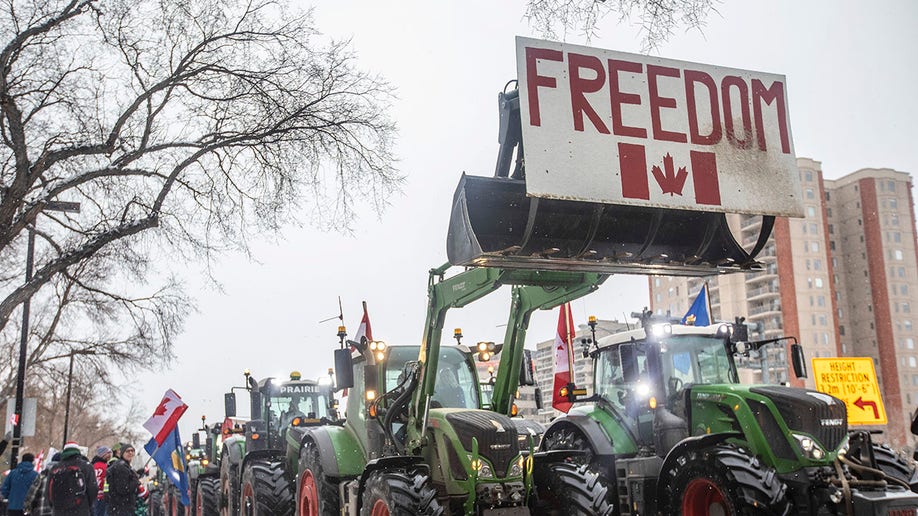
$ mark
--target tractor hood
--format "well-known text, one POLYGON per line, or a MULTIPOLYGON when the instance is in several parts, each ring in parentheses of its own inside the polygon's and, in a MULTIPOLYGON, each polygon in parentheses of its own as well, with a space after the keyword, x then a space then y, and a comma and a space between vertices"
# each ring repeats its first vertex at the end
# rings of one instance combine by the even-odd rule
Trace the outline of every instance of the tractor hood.
POLYGON ((811 435, 827 450, 837 450, 847 434, 847 413, 845 404, 842 400, 815 390, 777 386, 758 386, 750 388, 750 392, 770 398, 789 430, 804 432, 811 435))

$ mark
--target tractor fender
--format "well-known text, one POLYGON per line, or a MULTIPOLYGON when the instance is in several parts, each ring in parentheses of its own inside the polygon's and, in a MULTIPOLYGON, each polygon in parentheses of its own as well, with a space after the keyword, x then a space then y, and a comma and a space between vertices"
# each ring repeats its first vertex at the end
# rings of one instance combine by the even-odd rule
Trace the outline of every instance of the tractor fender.
POLYGON ((568 415, 555 419, 546 429, 543 435, 547 436, 555 430, 566 428, 573 428, 578 430, 587 439, 592 451, 597 457, 612 456, 615 452, 610 438, 602 428, 599 422, 588 415, 568 415))
POLYGON ((679 456, 684 455, 687 450, 706 448, 719 444, 731 438, 742 438, 743 434, 739 432, 723 432, 689 437, 676 444, 667 454, 661 466, 659 477, 660 481, 657 484, 657 499, 659 500, 668 487, 663 479, 663 473, 674 465, 679 456))
POLYGON ((323 470, 327 476, 338 477, 357 477, 363 472, 366 462, 360 442, 353 434, 344 427, 328 425, 309 428, 303 435, 300 441, 300 448, 304 447, 308 441, 315 444, 319 451, 319 456, 323 470))
POLYGON ((223 445, 225 460, 228 460, 230 464, 238 464, 242 462, 245 451, 245 437, 236 435, 224 441, 223 445))

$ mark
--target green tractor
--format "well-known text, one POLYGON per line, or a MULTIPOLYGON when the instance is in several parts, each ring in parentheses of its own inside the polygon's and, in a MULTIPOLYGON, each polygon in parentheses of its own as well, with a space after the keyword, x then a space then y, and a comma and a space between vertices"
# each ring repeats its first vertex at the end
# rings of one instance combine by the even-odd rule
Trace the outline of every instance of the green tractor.
MULTIPOLYGON (((223 432, 219 470, 220 500, 221 514, 225 516, 288 515, 294 513, 293 483, 297 474, 296 463, 287 460, 287 442, 310 427, 330 424, 338 418, 330 383, 301 379, 299 372, 292 372, 288 381, 267 378, 257 382, 246 370, 246 387, 250 398, 251 418, 223 432)), ((235 388, 225 395, 225 408, 227 419, 232 421, 236 414, 235 388)))
MULTIPOLYGON (((582 455, 573 460, 589 465, 612 489, 616 515, 676 513, 686 516, 713 514, 915 514, 918 509, 918 475, 914 466, 888 448, 872 443, 868 432, 848 430, 845 402, 818 391, 777 385, 741 385, 734 358, 758 352, 764 345, 784 345, 788 338, 749 342, 747 326, 739 318, 735 323, 693 327, 655 318, 648 312, 643 315, 643 328, 599 339, 587 339, 583 352, 594 360, 594 395, 576 401, 583 403, 552 422, 542 440, 543 453, 579 451, 582 455)), ((794 342, 789 348, 796 377, 806 376, 802 347, 794 342)), ((547 480, 556 497, 562 497, 567 486, 547 480)), ((549 467, 539 474, 552 475, 549 467)))
POLYGON ((219 512, 219 456, 221 429, 222 425, 218 424, 207 427, 205 416, 202 416, 202 428, 192 434, 192 441, 186 446, 186 458, 190 493, 191 505, 186 512, 189 516, 217 516, 219 512), (205 441, 201 442, 201 433, 205 434, 205 441))
POLYGON ((594 291, 606 276, 591 273, 473 268, 444 279, 449 264, 430 271, 427 321, 421 346, 389 346, 381 342, 345 341, 346 333, 340 332, 341 346, 335 353, 337 388, 350 388, 344 424, 310 428, 301 441, 297 487, 297 513, 302 516, 329 514, 353 515, 528 514, 528 503, 533 491, 530 454, 538 445, 543 427, 534 422, 512 417, 513 398, 519 384, 534 385, 531 355, 521 347, 531 312, 540 308, 547 309, 594 291), (498 350, 494 343, 481 343, 473 349, 460 345, 440 346, 447 309, 462 307, 505 285, 513 285, 513 308, 488 410, 484 410, 475 360, 498 350))

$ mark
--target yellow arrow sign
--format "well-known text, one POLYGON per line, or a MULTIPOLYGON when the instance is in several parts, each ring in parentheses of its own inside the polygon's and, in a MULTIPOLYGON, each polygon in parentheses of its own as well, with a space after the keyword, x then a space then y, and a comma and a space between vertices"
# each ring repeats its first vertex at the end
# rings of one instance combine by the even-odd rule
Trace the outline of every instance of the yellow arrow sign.
POLYGON ((879 389, 873 361, 870 357, 858 357, 856 358, 813 358, 812 362, 816 389, 841 399, 846 403, 849 425, 881 425, 887 423, 887 417, 879 389))

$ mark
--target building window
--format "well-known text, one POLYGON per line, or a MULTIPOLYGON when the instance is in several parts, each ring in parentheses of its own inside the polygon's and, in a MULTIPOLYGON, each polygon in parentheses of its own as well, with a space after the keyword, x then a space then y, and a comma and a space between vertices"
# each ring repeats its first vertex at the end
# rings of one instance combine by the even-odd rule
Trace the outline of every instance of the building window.
POLYGON ((914 339, 912 338, 906 338, 905 340, 907 349, 914 349, 914 339))
POLYGON ((812 188, 807 188, 806 191, 806 198, 809 199, 814 199, 815 196, 814 191, 812 188))
POLYGON ((915 368, 914 367, 918 366, 918 363, 916 363, 916 357, 912 356, 910 356, 908 357, 908 361, 909 367, 915 368))
POLYGON ((844 336, 845 334, 845 327, 843 326, 839 326, 839 331, 840 335, 844 336))
POLYGON ((887 190, 890 192, 894 192, 895 190, 895 185, 894 181, 890 180, 889 182, 888 180, 888 185, 887 190))
POLYGON ((895 198, 891 198, 890 200, 889 198, 889 207, 892 209, 897 209, 897 201, 895 198))
POLYGON ((896 249, 895 251, 894 249, 894 259, 898 261, 904 260, 903 259, 903 253, 900 249, 896 249))
POLYGON ((822 288, 823 286, 823 282, 821 278, 815 278, 814 283, 816 288, 822 288))
POLYGON ((904 320, 903 322, 904 328, 906 331, 910 331, 912 328, 912 324, 910 320, 904 320))
POLYGON ((814 217, 816 216, 816 211, 815 207, 811 206, 807 206, 807 216, 814 217))
POLYGON ((903 304, 902 302, 902 312, 905 313, 910 313, 910 305, 908 302, 904 302, 903 304))

